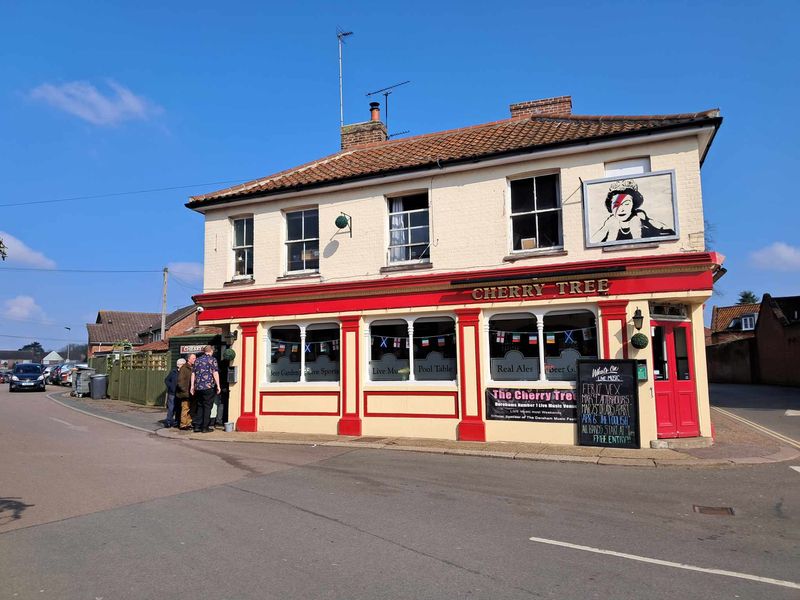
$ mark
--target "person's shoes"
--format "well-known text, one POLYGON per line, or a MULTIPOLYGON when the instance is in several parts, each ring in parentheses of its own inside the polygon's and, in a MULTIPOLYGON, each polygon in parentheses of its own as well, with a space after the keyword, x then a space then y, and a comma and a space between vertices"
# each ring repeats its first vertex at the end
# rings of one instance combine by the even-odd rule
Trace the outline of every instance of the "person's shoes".
POLYGON ((214 428, 208 427, 210 428, 203 429, 202 432, 206 433, 210 432, 214 432, 215 431, 214 428))
POLYGON ((190 427, 192 426, 185 426, 178 428, 183 431, 187 431, 193 428, 190 427))
POLYGON ((195 433, 199 433, 204 431, 199 428, 194 428, 191 430, 195 433))

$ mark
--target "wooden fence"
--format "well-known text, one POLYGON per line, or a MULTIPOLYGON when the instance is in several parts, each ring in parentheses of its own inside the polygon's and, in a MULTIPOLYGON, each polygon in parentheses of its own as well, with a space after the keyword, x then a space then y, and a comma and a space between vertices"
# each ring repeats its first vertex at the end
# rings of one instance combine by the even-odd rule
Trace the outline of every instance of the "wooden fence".
POLYGON ((154 354, 150 353, 129 354, 120 356, 98 357, 91 359, 90 366, 95 369, 97 373, 104 373, 108 375, 108 394, 112 399, 125 401, 150 406, 164 406, 166 391, 164 381, 169 372, 170 358, 170 352, 154 354))

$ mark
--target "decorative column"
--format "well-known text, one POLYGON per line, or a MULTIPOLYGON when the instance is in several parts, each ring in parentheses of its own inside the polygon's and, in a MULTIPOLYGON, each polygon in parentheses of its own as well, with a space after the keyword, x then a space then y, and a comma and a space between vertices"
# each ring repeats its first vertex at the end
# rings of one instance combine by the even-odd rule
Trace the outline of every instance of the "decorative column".
POLYGON ((536 313, 537 329, 537 340, 539 355, 539 366, 540 368, 539 381, 546 381, 546 373, 545 350, 546 342, 544 332, 544 323, 543 321, 544 317, 543 313, 536 313))
POLYGON ((306 383, 306 368, 305 370, 306 357, 305 359, 306 353, 305 351, 306 347, 306 325, 300 325, 300 359, 301 357, 300 366, 300 383, 306 383))
POLYGON ((459 440, 472 441, 486 441, 485 424, 483 420, 480 351, 480 334, 479 321, 480 309, 455 309, 458 321, 458 364, 460 395, 460 407, 461 419, 457 428, 457 436, 459 440))
POLYGON ((340 317, 341 327, 341 348, 340 352, 341 378, 341 417, 338 423, 337 431, 339 435, 361 436, 362 424, 360 417, 360 332, 360 315, 349 315, 340 317))
POLYGON ((413 320, 408 319, 407 322, 408 350, 409 362, 409 381, 415 381, 414 350, 414 329, 413 320))
POLYGON ((602 332, 603 350, 603 358, 607 359, 622 358, 628 359, 627 310, 628 300, 610 300, 608 301, 600 301, 598 305, 600 310, 600 327, 602 332), (622 356, 620 357, 620 348, 622 356))
POLYGON ((241 361, 241 371, 239 379, 240 393, 240 415, 236 422, 236 431, 256 432, 258 423, 257 414, 258 410, 257 406, 258 363, 257 340, 258 322, 240 323, 241 333, 241 348, 242 352, 241 361))

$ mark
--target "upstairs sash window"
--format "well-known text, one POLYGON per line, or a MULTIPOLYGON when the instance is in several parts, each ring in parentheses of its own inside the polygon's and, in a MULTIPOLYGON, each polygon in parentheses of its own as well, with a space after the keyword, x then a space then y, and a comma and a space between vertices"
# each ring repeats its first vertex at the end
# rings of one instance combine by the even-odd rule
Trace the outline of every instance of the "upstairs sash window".
POLYGON ((559 194, 559 180, 558 175, 553 174, 510 181, 511 200, 512 251, 523 251, 562 246, 561 215, 561 206, 559 194))
POLYGON ((287 272, 308 271, 317 271, 319 267, 319 228, 318 209, 311 209, 286 213, 287 231, 287 272))
POLYGON ((428 193, 423 193, 389 198, 389 226, 390 232, 389 255, 389 263, 395 263, 413 261, 428 261, 430 254, 428 193))
POLYGON ((234 263, 234 273, 235 277, 252 277, 253 273, 253 217, 233 219, 233 241, 234 263))

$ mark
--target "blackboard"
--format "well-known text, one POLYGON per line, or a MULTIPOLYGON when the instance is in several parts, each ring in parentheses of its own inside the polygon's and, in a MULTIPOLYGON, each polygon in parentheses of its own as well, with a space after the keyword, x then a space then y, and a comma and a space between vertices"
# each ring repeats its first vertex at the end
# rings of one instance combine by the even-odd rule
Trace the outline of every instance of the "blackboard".
POLYGON ((523 421, 559 423, 577 423, 576 415, 575 392, 570 389, 522 389, 486 388, 486 418, 490 420, 523 421))
POLYGON ((638 390, 636 360, 617 360, 579 359, 577 363, 577 401, 578 445, 624 448, 639 448, 638 390))

